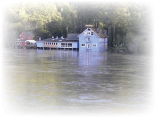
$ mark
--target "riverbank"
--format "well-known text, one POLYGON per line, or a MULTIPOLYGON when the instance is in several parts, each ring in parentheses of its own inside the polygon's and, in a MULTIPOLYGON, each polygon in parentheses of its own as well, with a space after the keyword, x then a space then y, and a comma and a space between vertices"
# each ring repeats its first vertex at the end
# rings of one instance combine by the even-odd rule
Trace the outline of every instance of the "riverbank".
POLYGON ((109 47, 107 51, 111 52, 112 53, 126 54, 148 54, 152 55, 153 54, 153 50, 145 50, 147 51, 143 50, 130 50, 126 47, 122 47, 118 46, 119 47, 109 47))
POLYGON ((123 47, 117 46, 119 47, 110 47, 109 46, 108 51, 115 53, 125 54, 125 53, 129 54, 133 54, 134 53, 126 48, 127 47, 123 47))

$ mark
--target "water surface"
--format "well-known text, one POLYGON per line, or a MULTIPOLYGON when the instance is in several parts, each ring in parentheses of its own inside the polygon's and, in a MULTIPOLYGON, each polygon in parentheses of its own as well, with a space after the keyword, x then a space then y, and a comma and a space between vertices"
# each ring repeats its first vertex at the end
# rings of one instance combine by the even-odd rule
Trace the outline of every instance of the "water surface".
POLYGON ((6 97, 5 95, 6 105, 10 110, 15 109, 21 112, 34 112, 32 111, 40 112, 71 111, 76 112, 80 111, 87 112, 94 112, 131 111, 141 111, 144 109, 148 109, 150 93, 149 86, 150 88, 150 78, 151 74, 150 69, 150 57, 145 55, 123 54, 117 54, 106 52, 82 52, 67 50, 54 50, 17 49, 13 50, 4 50, 2 60, 4 65, 3 69, 5 73, 4 75, 5 83, 5 89, 6 97))

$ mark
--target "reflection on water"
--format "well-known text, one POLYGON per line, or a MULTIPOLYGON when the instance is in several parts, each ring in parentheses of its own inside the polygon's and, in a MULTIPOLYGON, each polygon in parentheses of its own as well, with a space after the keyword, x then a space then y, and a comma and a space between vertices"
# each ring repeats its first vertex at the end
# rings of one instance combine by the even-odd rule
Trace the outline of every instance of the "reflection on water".
POLYGON ((78 111, 84 109, 88 112, 91 110, 100 111, 102 112, 116 110, 136 110, 143 109, 147 108, 149 100, 149 90, 150 80, 149 82, 150 71, 147 71, 149 67, 149 62, 150 58, 148 56, 140 55, 127 55, 113 54, 106 52, 82 52, 63 50, 32 50, 18 49, 16 50, 8 50, 4 52, 3 57, 4 68, 5 72, 6 96, 6 100, 10 109, 19 109, 23 111, 28 111, 34 109, 43 111, 44 110, 50 111, 59 110, 57 111, 65 110, 69 110, 78 111))
POLYGON ((106 52, 102 53, 96 52, 92 53, 94 52, 81 52, 80 50, 79 54, 79 58, 80 56, 79 61, 79 65, 94 65, 95 66, 100 65, 100 62, 104 63, 102 62, 107 60, 107 53, 106 52))

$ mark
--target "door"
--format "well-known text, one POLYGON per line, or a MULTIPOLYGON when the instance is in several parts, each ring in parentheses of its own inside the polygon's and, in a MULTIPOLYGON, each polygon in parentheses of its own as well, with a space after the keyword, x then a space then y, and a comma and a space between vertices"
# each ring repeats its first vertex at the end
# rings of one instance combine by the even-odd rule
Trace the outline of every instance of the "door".
POLYGON ((87 44, 87 49, 90 49, 90 44, 87 44))

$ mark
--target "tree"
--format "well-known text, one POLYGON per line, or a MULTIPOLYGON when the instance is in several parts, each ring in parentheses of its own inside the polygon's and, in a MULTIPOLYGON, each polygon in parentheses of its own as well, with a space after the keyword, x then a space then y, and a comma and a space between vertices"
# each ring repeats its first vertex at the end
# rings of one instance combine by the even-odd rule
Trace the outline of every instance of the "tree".
MULTIPOLYGON (((33 31, 35 35, 35 40, 37 40, 40 35, 42 39, 51 37, 52 36, 59 36, 67 37, 67 31, 66 29, 68 25, 68 33, 81 33, 85 28, 85 24, 92 24, 96 28, 100 28, 108 31, 109 39, 109 47, 113 47, 115 43, 121 42, 127 44, 126 42, 130 41, 130 39, 126 37, 130 34, 137 36, 144 35, 144 37, 150 37, 146 30, 148 22, 147 16, 149 12, 146 6, 142 6, 138 4, 123 3, 119 3, 93 2, 61 2, 63 3, 57 2, 19 2, 21 3, 13 4, 9 5, 6 9, 5 21, 7 25, 6 31, 4 32, 9 32, 9 30, 15 30, 17 35, 24 31, 33 31)), ((146 38, 142 38, 141 42, 146 38)), ((12 38, 9 40, 13 40, 12 38)))

